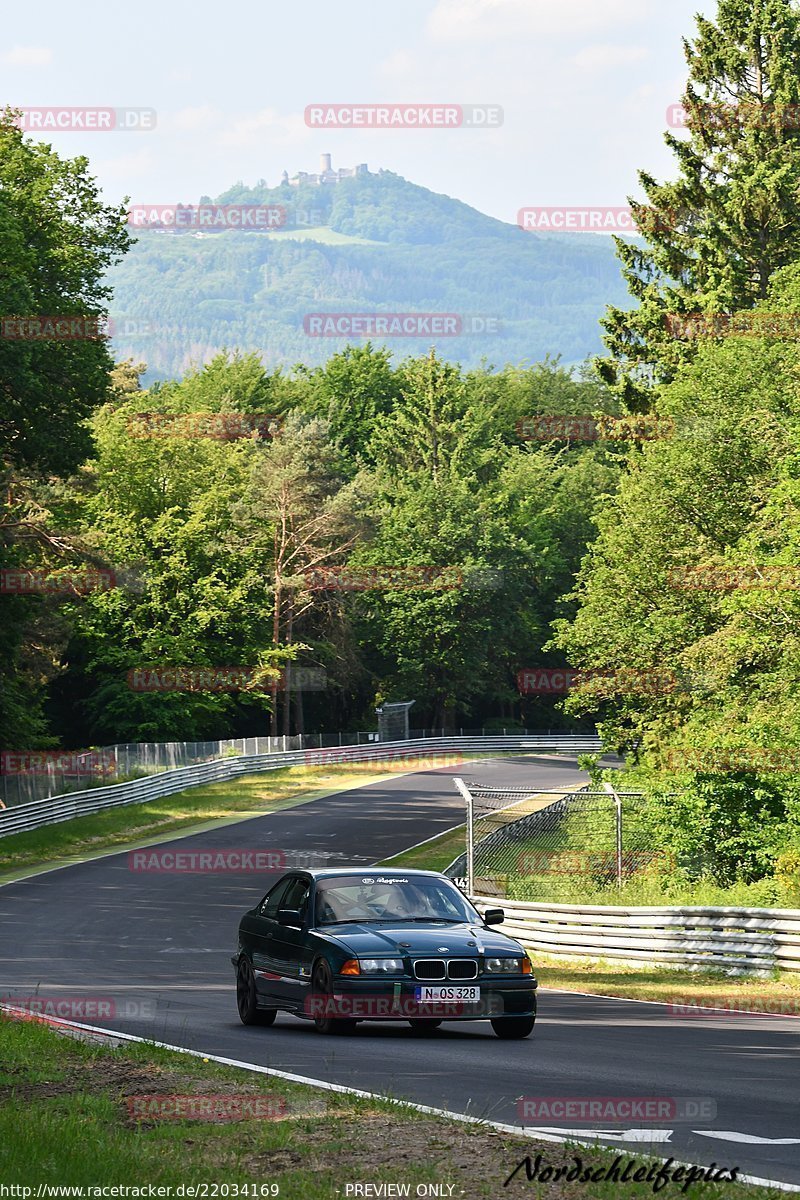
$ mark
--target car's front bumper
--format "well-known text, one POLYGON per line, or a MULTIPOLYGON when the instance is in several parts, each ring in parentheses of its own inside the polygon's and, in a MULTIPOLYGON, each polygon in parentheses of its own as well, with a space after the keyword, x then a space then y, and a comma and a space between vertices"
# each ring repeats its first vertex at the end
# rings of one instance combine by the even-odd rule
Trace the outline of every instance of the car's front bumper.
POLYGON ((480 988, 480 998, 476 1001, 459 999, 422 1003, 417 996, 417 990, 427 985, 411 979, 393 980, 335 976, 332 995, 328 997, 310 994, 305 1001, 305 1015, 312 1017, 329 1017, 360 1020, 389 1020, 432 1019, 452 1021, 497 1019, 506 1016, 535 1016, 537 981, 530 976, 519 979, 489 980, 483 977, 466 985, 480 988))

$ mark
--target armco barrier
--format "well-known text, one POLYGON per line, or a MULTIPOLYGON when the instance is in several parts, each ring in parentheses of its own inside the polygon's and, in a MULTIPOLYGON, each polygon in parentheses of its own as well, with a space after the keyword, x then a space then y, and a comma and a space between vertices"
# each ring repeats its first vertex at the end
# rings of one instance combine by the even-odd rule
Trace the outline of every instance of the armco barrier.
POLYGON ((297 765, 329 764, 372 761, 412 754, 422 757, 459 753, 526 751, 573 753, 597 752, 602 749, 599 737, 576 735, 528 736, 438 738, 379 743, 317 750, 308 749, 257 755, 242 755, 167 771, 147 778, 55 796, 19 805, 0 812, 0 837, 130 804, 146 802, 202 785, 234 779, 241 775, 279 769, 297 765))
POLYGON ((800 971, 800 910, 754 909, 726 907, 644 907, 588 906, 511 901, 496 897, 478 895, 471 897, 480 909, 502 906, 507 918, 498 928, 521 941, 529 949, 561 959, 592 958, 637 965, 716 970, 731 974, 769 973, 776 969, 800 971))

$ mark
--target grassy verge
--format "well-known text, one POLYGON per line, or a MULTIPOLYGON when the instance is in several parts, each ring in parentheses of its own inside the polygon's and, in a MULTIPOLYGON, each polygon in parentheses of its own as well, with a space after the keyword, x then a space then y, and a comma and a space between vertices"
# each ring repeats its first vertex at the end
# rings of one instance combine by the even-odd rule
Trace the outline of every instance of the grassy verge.
MULTIPOLYGON (((529 1183, 521 1169, 507 1189, 503 1183, 525 1156, 543 1156, 539 1166, 574 1167, 573 1154, 580 1155, 583 1168, 595 1171, 610 1167, 617 1155, 610 1151, 545 1144, 423 1114, 387 1103, 324 1092, 143 1045, 128 1044, 116 1049, 71 1040, 35 1023, 0 1020, 0 1173, 4 1183, 36 1188, 39 1184, 173 1187, 189 1184, 229 1185, 217 1195, 236 1196, 231 1185, 248 1185, 247 1197, 278 1195, 284 1200, 345 1196, 348 1182, 408 1184, 412 1196, 421 1184, 453 1185, 450 1196, 473 1198, 521 1195, 573 1200, 579 1196, 610 1200, 624 1190, 625 1196, 653 1196, 652 1182, 630 1182, 622 1189, 615 1181, 529 1183), (219 1119, 197 1115, 202 1104, 212 1105, 219 1119), (175 1098, 181 1096, 184 1114, 175 1120, 175 1098), (195 1120, 184 1113, 193 1104, 195 1120)), ((777 1192, 725 1184, 725 1200, 765 1200, 777 1192)), ((693 1200, 720 1200, 720 1185, 698 1183, 689 1192, 693 1200)), ((659 1192, 665 1198, 682 1195, 679 1181, 659 1192)), ((655 1162, 639 1157, 636 1166, 655 1162)))
MULTIPOLYGON (((425 843, 384 861, 383 865, 405 866, 411 868, 441 871, 466 851, 466 826, 462 825, 425 843)), ((509 806, 494 814, 492 826, 495 831, 503 824, 509 824, 531 813, 541 810, 553 801, 554 795, 532 795, 519 803, 509 806)), ((519 853, 515 848, 515 855, 519 853)))
POLYGON ((423 844, 384 861, 381 865, 388 866, 406 867, 410 869, 441 871, 465 851, 465 826, 462 825, 423 844))
POLYGON ((373 764, 293 767, 195 788, 164 798, 118 808, 30 831, 0 838, 0 884, 32 869, 81 860, 103 852, 163 840, 174 834, 186 834, 268 813, 336 791, 360 786, 408 770, 407 766, 399 764, 395 772, 385 765, 378 774, 373 764))
POLYGON ((717 972, 690 972, 675 970, 664 970, 642 966, 628 967, 607 961, 577 960, 567 963, 531 951, 539 981, 543 987, 562 989, 635 999, 659 1001, 680 1006, 718 1006, 728 1010, 738 1009, 788 1016, 800 1016, 800 972, 780 972, 775 978, 747 980, 727 977, 717 972))

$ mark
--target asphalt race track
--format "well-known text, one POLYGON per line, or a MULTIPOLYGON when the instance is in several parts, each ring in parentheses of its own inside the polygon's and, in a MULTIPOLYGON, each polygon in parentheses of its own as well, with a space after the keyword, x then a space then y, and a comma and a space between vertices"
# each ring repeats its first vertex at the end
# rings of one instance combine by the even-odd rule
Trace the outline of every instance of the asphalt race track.
MULTIPOLYGON (((521 1097, 694 1098, 717 1105, 714 1119, 671 1118, 643 1130, 639 1122, 600 1128, 601 1139, 626 1151, 651 1149, 661 1157, 741 1169, 744 1173, 800 1185, 800 1075, 796 1053, 800 1021, 790 1017, 676 1017, 664 1006, 542 990, 536 1032, 524 1043, 495 1039, 488 1022, 444 1025, 433 1037, 421 1037, 407 1026, 361 1024, 351 1037, 323 1037, 309 1024, 281 1014, 273 1028, 244 1028, 238 1020, 230 955, 235 949, 238 918, 266 892, 274 874, 175 874, 132 871, 123 852, 0 887, 0 997, 93 997, 113 1002, 113 1014, 85 1022, 215 1054, 400 1097, 517 1126, 521 1124, 521 1097)), ((453 767, 396 778, 180 840, 180 849, 258 849, 331 854, 331 866, 375 862, 463 822, 463 803, 452 786, 453 767)), ((559 787, 582 781, 575 759, 530 758, 484 761, 458 769, 467 777, 522 786, 559 787)), ((550 1161, 561 1162, 561 1150, 553 1146, 550 1161)), ((586 1125, 579 1137, 594 1136, 586 1125)), ((548 1121, 547 1130, 564 1132, 548 1121)))

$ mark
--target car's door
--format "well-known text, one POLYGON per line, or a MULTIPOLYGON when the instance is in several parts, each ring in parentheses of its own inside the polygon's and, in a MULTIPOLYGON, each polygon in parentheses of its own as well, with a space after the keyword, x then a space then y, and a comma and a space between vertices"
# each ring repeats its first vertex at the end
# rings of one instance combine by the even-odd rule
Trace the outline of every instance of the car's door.
POLYGON ((255 913, 249 915, 243 923, 244 941, 252 960, 257 990, 261 995, 275 997, 279 994, 278 987, 280 976, 277 959, 279 948, 274 937, 278 930, 277 915, 278 909, 283 906, 283 899, 293 881, 291 877, 282 879, 267 893, 255 913))
POLYGON ((311 885, 307 877, 295 877, 290 882, 287 890, 280 899, 279 909, 300 911, 299 924, 290 926, 276 924, 274 939, 276 969, 281 977, 276 983, 277 993, 285 1003, 302 1007, 310 988, 312 951, 309 946, 308 931, 309 904, 311 885))

